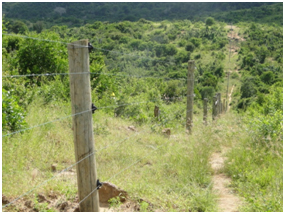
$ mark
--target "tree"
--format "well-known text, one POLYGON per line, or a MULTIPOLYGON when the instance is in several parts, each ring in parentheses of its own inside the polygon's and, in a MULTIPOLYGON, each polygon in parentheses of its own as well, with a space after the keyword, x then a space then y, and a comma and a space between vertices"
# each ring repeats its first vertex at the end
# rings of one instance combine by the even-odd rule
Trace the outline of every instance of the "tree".
POLYGON ((185 50, 188 51, 193 52, 195 48, 195 45, 191 42, 190 42, 185 46, 185 50))
POLYGON ((21 21, 15 21, 10 27, 11 31, 17 34, 19 33, 20 34, 26 34, 24 33, 28 32, 28 28, 26 24, 21 21))
POLYGON ((215 22, 214 18, 210 17, 206 19, 206 24, 207 26, 211 26, 215 24, 215 22))

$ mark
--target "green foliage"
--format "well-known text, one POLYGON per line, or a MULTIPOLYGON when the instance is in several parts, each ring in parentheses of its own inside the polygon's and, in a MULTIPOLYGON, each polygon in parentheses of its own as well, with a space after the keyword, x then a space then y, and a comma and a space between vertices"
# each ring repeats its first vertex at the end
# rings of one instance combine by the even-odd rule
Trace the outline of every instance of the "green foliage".
POLYGON ((19 102, 17 97, 12 94, 13 93, 2 88, 2 130, 4 133, 8 131, 14 132, 27 126, 27 124, 25 120, 25 112, 23 108, 19 106, 19 102))
POLYGON ((190 42, 191 43, 189 43, 185 46, 185 50, 188 51, 193 52, 195 48, 195 45, 194 44, 190 42))
POLYGON ((26 34, 28 32, 28 28, 26 24, 24 22, 20 21, 16 20, 18 21, 11 22, 8 26, 8 30, 11 31, 16 34, 26 34))
POLYGON ((201 78, 201 85, 204 86, 209 86, 215 89, 216 89, 218 81, 217 77, 212 74, 210 73, 212 72, 204 72, 201 78))
POLYGON ((213 86, 204 86, 206 87, 201 87, 199 90, 200 93, 202 97, 202 99, 207 98, 208 98, 209 101, 214 95, 215 89, 213 86))
MULTIPOLYGON (((34 39, 30 39, 28 38, 21 44, 17 54, 17 57, 20 69, 19 70, 19 74, 30 74, 53 73, 67 73, 67 59, 66 48, 62 44, 53 42, 43 41, 38 41, 34 39)), ((29 36, 48 40, 59 41, 60 39, 59 35, 55 33, 46 31, 39 34, 30 34, 29 36)))
POLYGON ((214 18, 210 17, 208 18, 207 18, 205 23, 206 23, 207 26, 211 26, 215 24, 215 22, 214 18))
POLYGON ((268 72, 264 72, 260 77, 261 81, 265 83, 266 84, 271 85, 274 81, 275 77, 273 72, 271 71, 266 71, 268 72))

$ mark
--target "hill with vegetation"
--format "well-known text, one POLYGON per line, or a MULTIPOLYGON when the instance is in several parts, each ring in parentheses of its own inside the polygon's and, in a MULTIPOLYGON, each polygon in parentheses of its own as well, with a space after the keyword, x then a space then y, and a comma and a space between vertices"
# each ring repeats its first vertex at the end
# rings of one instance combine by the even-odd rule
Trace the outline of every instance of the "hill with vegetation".
MULTIPOLYGON (((220 171, 232 179, 231 186, 244 202, 238 211, 282 211, 283 207, 283 56, 283 28, 280 20, 274 20, 280 12, 261 17, 267 22, 259 22, 250 17, 246 20, 245 12, 262 11, 280 8, 280 4, 273 4, 266 7, 245 8, 237 3, 236 21, 243 14, 244 22, 238 22, 231 26, 218 20, 227 17, 230 11, 198 21, 185 19, 175 20, 153 21, 141 17, 136 21, 123 21, 115 22, 93 21, 80 26, 54 25, 54 21, 47 30, 34 18, 34 25, 28 26, 22 21, 4 17, 2 21, 2 176, 3 194, 10 202, 30 189, 51 178, 74 163, 71 108, 68 69, 68 57, 67 44, 74 41, 88 38, 94 48, 90 55, 91 89, 92 101, 99 108, 93 116, 93 126, 96 143, 98 171, 101 180, 114 182, 129 193, 131 200, 136 202, 142 211, 219 211, 217 194, 212 181, 213 171, 210 166, 211 153, 227 150, 225 165, 220 171), (195 60, 194 109, 194 127, 191 135, 185 133, 187 92, 187 69, 189 60, 195 60), (210 107, 208 115, 208 127, 202 123, 203 99, 208 97, 208 106, 212 107, 213 97, 217 92, 222 92, 222 98, 228 98, 229 111, 217 120, 209 119, 212 112, 210 107), (153 110, 156 105, 160 107, 160 118, 153 118, 153 110), (171 129, 171 136, 167 139, 161 132, 166 128, 171 129), (56 164, 57 169, 51 172, 50 167, 56 164), (125 176, 115 174, 124 170, 125 176), (228 87, 227 74, 230 74, 228 87)), ((36 211, 55 211, 51 204, 41 202, 38 194, 54 195, 62 200, 77 203, 76 174, 71 170, 63 176, 36 189, 34 194, 28 194, 23 199, 36 211)), ((3 211, 25 211, 30 207, 20 200, 19 204, 7 207, 3 211)), ((7 7, 19 7, 20 3, 3 3, 3 10, 11 11, 7 7)), ((121 202, 116 198, 109 202, 113 207, 118 208, 121 202)), ((43 15, 47 13, 55 8, 43 10, 43 15)), ((204 3, 205 7, 214 6, 204 3)), ((86 3, 90 8, 93 3, 86 3)))
POLYGON ((25 20, 27 25, 31 25, 37 23, 43 23, 47 29, 54 25, 80 26, 97 21, 119 22, 120 21, 137 21, 142 18, 152 21, 175 20, 182 20, 187 19, 193 21, 204 21, 209 16, 215 16, 216 19, 229 22, 238 22, 244 20, 251 20, 257 22, 265 22, 264 15, 269 16, 276 16, 275 22, 278 23, 279 18, 283 15, 282 3, 258 2, 185 2, 176 3, 154 2, 119 2, 115 3, 101 2, 88 2, 82 3, 78 2, 74 3, 58 2, 30 2, 26 3, 16 2, 2 2, 2 12, 8 19, 21 20, 25 20), (253 14, 251 10, 257 10, 257 15, 253 14))

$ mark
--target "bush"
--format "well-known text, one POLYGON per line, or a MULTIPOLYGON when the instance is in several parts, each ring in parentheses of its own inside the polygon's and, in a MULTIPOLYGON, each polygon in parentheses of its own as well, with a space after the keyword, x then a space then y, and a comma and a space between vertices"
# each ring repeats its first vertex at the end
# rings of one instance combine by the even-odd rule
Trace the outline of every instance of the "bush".
MULTIPOLYGON (((19 68, 19 73, 25 75, 23 74, 27 74, 56 73, 63 73, 67 72, 68 65, 67 60, 66 47, 60 43, 41 41, 36 40, 32 39, 27 39, 21 43, 17 56, 18 61, 20 69, 19 68)), ((57 33, 49 32, 42 32, 44 33, 30 35, 31 37, 35 37, 48 40, 60 41, 60 37, 57 33)))
POLYGON ((24 109, 19 106, 17 97, 11 95, 10 91, 6 91, 5 89, 2 89, 2 130, 3 132, 10 131, 15 131, 23 128, 27 125, 24 118, 25 117, 25 113, 24 109))
POLYGON ((190 42, 190 43, 187 44, 185 48, 186 52, 187 51, 193 52, 195 48, 195 45, 194 44, 190 42))
POLYGON ((209 101, 214 95, 215 90, 214 87, 210 86, 206 86, 204 87, 203 87, 199 90, 202 97, 202 99, 207 98, 208 98, 209 101))

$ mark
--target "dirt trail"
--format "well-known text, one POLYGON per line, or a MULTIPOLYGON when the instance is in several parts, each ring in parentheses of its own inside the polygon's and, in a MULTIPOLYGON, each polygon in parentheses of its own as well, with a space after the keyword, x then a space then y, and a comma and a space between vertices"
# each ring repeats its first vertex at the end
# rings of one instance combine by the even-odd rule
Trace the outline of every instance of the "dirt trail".
POLYGON ((231 106, 230 105, 232 97, 232 94, 234 89, 234 85, 233 84, 231 91, 229 95, 228 109, 229 111, 231 106))
POLYGON ((221 212, 238 212, 238 209, 241 204, 241 200, 235 195, 233 191, 229 186, 231 182, 231 179, 226 176, 225 174, 221 173, 221 169, 223 168, 224 164, 225 157, 223 157, 223 155, 226 151, 226 147, 225 149, 224 147, 220 153, 217 152, 213 154, 210 160, 211 165, 213 170, 214 170, 213 183, 213 190, 217 193, 219 197, 218 202, 218 211, 221 212))
MULTIPOLYGON (((226 158, 224 156, 227 150, 227 148, 222 148, 221 152, 219 152, 213 153, 210 159, 210 163, 212 168, 214 172, 213 179, 213 190, 216 191, 219 197, 218 202, 218 211, 221 212, 238 212, 238 209, 242 202, 241 202, 240 198, 235 195, 233 191, 229 186, 231 182, 231 179, 221 172, 221 170, 224 166, 224 162, 226 158)), ((230 105, 234 88, 234 84, 231 89, 231 91, 229 95, 229 99, 228 110, 230 110, 230 105)))

